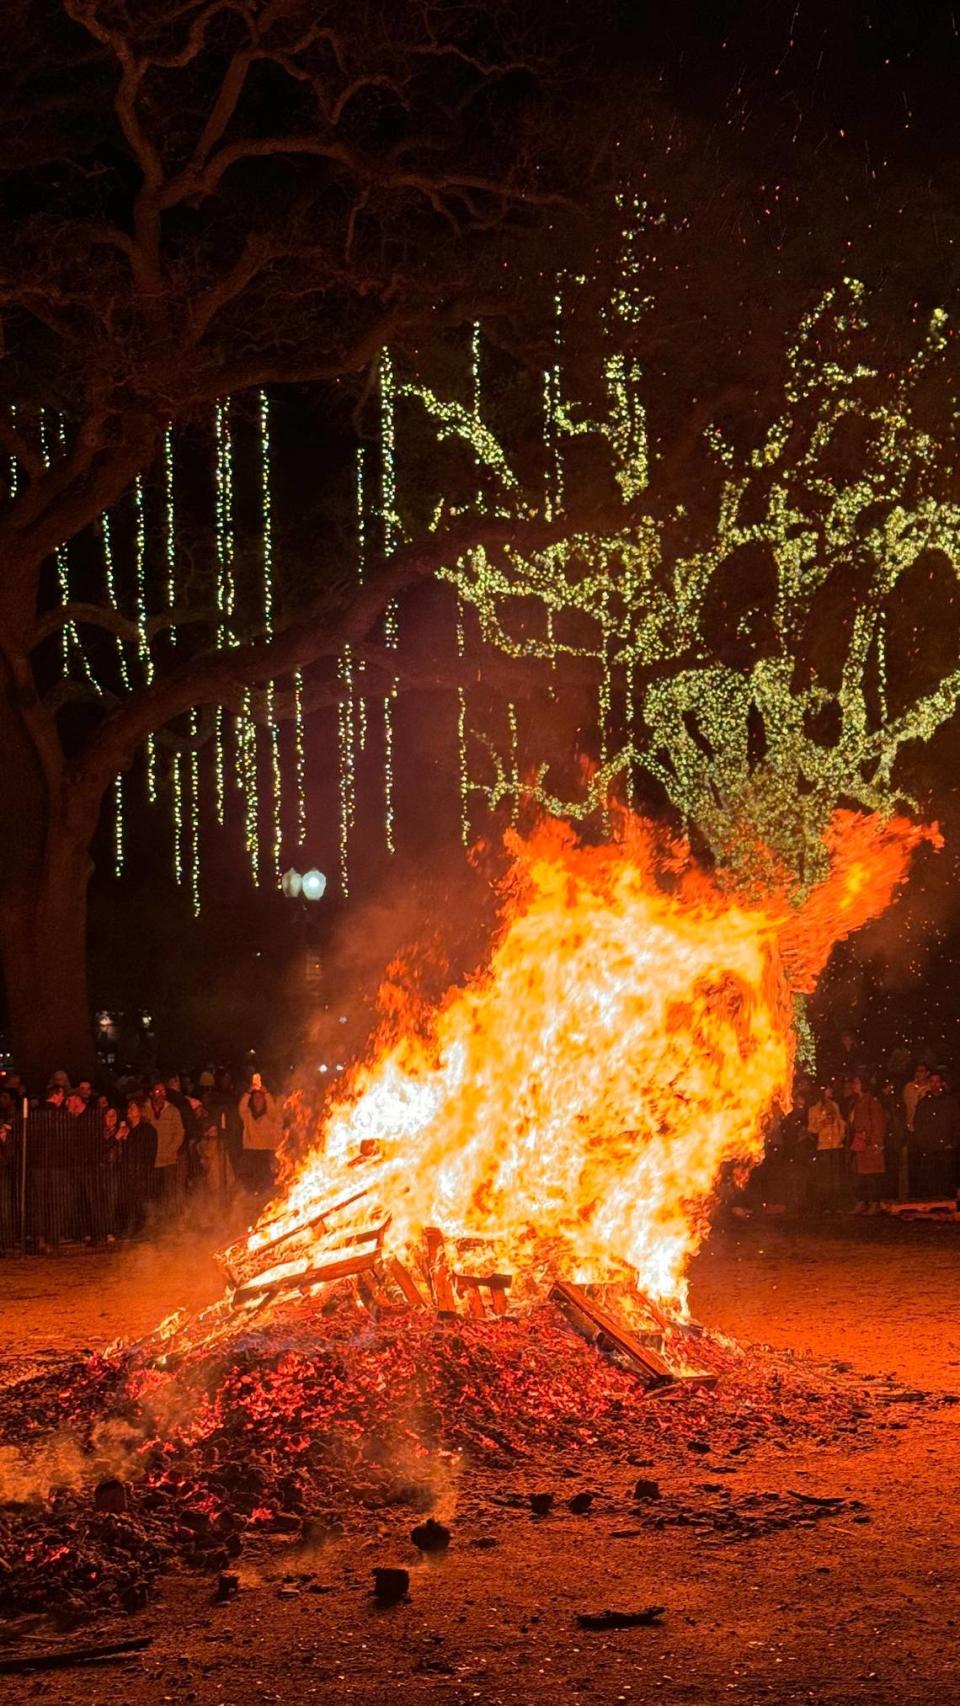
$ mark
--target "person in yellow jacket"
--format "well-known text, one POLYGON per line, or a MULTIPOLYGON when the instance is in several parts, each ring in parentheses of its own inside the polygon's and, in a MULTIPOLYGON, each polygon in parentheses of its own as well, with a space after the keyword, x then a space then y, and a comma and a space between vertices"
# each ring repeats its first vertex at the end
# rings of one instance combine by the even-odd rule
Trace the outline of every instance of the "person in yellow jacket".
POLYGON ((242 1130, 244 1183, 252 1190, 268 1190, 273 1182, 276 1169, 276 1154, 282 1139, 282 1117, 275 1098, 263 1085, 259 1074, 255 1074, 250 1087, 240 1098, 238 1107, 242 1130))
POLYGON ((847 1177, 848 1161, 846 1143, 847 1135, 846 1122, 830 1084, 823 1086, 808 1112, 808 1129, 816 1137, 816 1152, 813 1160, 814 1192, 817 1205, 822 1212, 831 1212, 839 1209, 847 1192, 847 1177))

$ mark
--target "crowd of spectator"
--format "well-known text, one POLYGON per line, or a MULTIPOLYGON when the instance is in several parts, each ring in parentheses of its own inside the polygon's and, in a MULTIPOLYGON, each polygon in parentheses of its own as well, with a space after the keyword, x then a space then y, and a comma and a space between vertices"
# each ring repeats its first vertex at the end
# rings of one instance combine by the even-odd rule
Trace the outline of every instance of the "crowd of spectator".
POLYGON ((54 1072, 42 1095, 31 1095, 17 1072, 0 1073, 0 1254, 19 1249, 44 1254, 68 1243, 105 1244, 140 1235, 159 1218, 176 1212, 189 1198, 214 1205, 239 1190, 266 1196, 272 1183, 283 1130, 280 1104, 256 1073, 241 1091, 228 1068, 210 1066, 191 1077, 175 1072, 143 1079, 125 1076, 99 1087, 87 1078, 72 1084, 64 1071, 54 1072))
MULTIPOLYGON (((97 1085, 87 1078, 72 1084, 64 1071, 54 1072, 42 1095, 32 1094, 16 1071, 0 1072, 0 1255, 19 1250, 43 1254, 76 1242, 101 1245, 137 1237, 190 1202, 215 1212, 239 1191, 264 1199, 272 1187, 284 1122, 283 1108, 257 1073, 239 1087, 230 1069, 208 1065, 192 1076, 176 1073, 122 1076, 97 1085)), ((764 1156, 736 1200, 739 1208, 777 1208, 793 1216, 820 1213, 877 1213, 884 1202, 956 1202, 960 1183, 960 1105, 948 1071, 921 1051, 896 1050, 881 1067, 863 1058, 852 1033, 844 1032, 826 1056, 820 1076, 797 1072, 791 1110, 769 1124, 764 1156)))
POLYGON ((878 1213, 882 1203, 956 1204, 960 1179, 960 1105, 948 1069, 922 1054, 898 1047, 881 1067, 862 1059, 853 1034, 845 1031, 820 1077, 798 1071, 791 1111, 770 1125, 764 1159, 750 1180, 747 1193, 753 1201, 776 1205, 791 1215, 838 1212, 878 1213))

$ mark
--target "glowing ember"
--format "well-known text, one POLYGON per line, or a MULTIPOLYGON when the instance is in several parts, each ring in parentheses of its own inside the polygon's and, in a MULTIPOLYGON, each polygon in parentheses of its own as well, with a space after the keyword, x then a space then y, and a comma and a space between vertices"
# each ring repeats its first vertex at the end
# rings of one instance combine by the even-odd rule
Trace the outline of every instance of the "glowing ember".
MULTIPOLYGON (((764 1118, 776 1103, 788 1101, 793 1061, 791 993, 811 989, 833 945, 886 907, 919 840, 940 838, 905 821, 843 813, 828 830, 832 872, 798 909, 784 892, 745 900, 692 866, 688 853, 641 820, 624 816, 615 843, 583 847, 565 825, 547 822, 528 840, 509 836, 512 869, 504 890, 503 920, 485 968, 464 987, 451 990, 428 1022, 415 1010, 330 1107, 320 1141, 299 1168, 282 1203, 272 1205, 250 1237, 248 1250, 260 1250, 358 1190, 367 1192, 356 1230, 389 1217, 385 1246, 399 1255, 419 1248, 425 1227, 438 1227, 449 1240, 477 1240, 476 1272, 499 1265, 532 1278, 547 1271, 580 1280, 607 1280, 629 1268, 650 1296, 683 1306, 685 1266, 701 1237, 710 1198, 723 1162, 760 1155, 764 1118)), ((308 1255, 285 1270, 292 1282, 311 1267, 308 1255)))

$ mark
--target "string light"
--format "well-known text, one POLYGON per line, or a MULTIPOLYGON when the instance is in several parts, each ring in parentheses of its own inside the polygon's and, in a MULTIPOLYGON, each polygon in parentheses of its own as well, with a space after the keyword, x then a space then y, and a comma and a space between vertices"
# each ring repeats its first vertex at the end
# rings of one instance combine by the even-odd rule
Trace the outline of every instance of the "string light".
MULTIPOLYGON (((233 459, 229 399, 215 405, 214 431, 215 435, 215 526, 217 569, 216 599, 218 612, 217 644, 221 648, 234 642, 231 623, 234 614, 235 592, 233 573, 234 533, 233 500, 233 459)), ((215 811, 219 826, 225 823, 226 791, 225 781, 226 761, 226 716, 222 706, 217 705, 215 713, 214 756, 215 811)))
POLYGON ((254 883, 259 883, 260 867, 258 753, 251 692, 246 688, 243 693, 238 745, 244 798, 245 844, 254 883))
MULTIPOLYGON (((271 457, 269 401, 266 392, 261 390, 259 400, 263 575, 263 618, 266 637, 272 640, 274 629, 273 532, 273 518, 270 461, 271 457)), ((274 875, 279 885, 282 860, 282 774, 279 745, 279 729, 275 712, 275 684, 271 679, 266 690, 266 714, 270 764, 271 798, 271 849, 274 875)))
POLYGON ((354 737, 354 690, 351 649, 347 646, 340 658, 338 668, 340 690, 337 705, 339 776, 339 848, 341 893, 345 899, 349 893, 349 835, 355 819, 356 779, 354 737))
POLYGON ((165 548, 167 579, 166 593, 168 611, 171 617, 169 635, 171 647, 177 644, 176 625, 171 618, 176 604, 176 533, 174 499, 174 466, 172 429, 169 425, 165 430, 163 455, 164 469, 164 492, 165 548))
MULTIPOLYGON (((397 496, 397 398, 417 399, 437 440, 462 447, 477 474, 459 511, 441 494, 433 507, 433 527, 456 513, 511 518, 561 517, 580 474, 568 441, 590 438, 607 465, 624 514, 603 532, 570 533, 536 552, 508 545, 492 557, 478 544, 437 575, 454 593, 457 656, 465 663, 468 630, 494 651, 522 663, 532 688, 553 696, 571 665, 594 681, 594 709, 583 737, 596 766, 575 787, 557 782, 556 755, 543 752, 531 775, 520 775, 520 753, 534 744, 523 697, 488 719, 462 679, 456 695, 460 834, 469 843, 478 806, 518 814, 524 801, 577 820, 606 812, 613 791, 632 799, 639 777, 652 777, 722 862, 751 878, 786 869, 801 890, 822 872, 822 824, 841 797, 883 811, 904 800, 894 770, 904 745, 929 738, 960 702, 960 666, 905 704, 890 677, 891 600, 903 575, 926 553, 940 552, 960 579, 960 507, 950 501, 951 455, 919 422, 918 386, 945 349, 944 317, 935 312, 918 349, 898 374, 882 374, 870 356, 863 286, 845 279, 805 316, 787 354, 782 404, 747 454, 730 444, 716 425, 705 434, 717 479, 698 499, 697 524, 683 508, 643 502, 654 474, 639 364, 614 346, 648 308, 635 251, 651 212, 635 201, 623 203, 628 223, 620 279, 602 314, 594 379, 579 388, 565 360, 565 322, 590 306, 566 277, 553 294, 554 353, 543 380, 544 489, 534 498, 482 408, 482 335, 471 328, 467 400, 441 398, 423 384, 399 383, 389 352, 381 358, 379 490, 359 450, 355 478, 358 583, 368 572, 367 514, 377 513, 386 556, 403 536, 397 496), (775 588, 762 611, 767 637, 744 664, 711 651, 708 620, 729 564, 748 546, 771 564, 775 588), (839 683, 795 671, 816 597, 836 569, 846 572, 857 563, 862 593, 850 626, 839 683), (834 446, 854 418, 861 448, 854 472, 841 472, 834 446), (753 736, 759 725, 766 750, 758 757, 753 736)), ((260 767, 269 757, 273 872, 280 871, 284 780, 274 682, 259 697, 244 691, 235 740, 236 778, 244 793, 244 837, 255 882, 261 871, 260 767), (262 751, 258 721, 265 723, 270 747, 262 751)), ((348 852, 357 816, 357 756, 367 744, 363 664, 347 647, 339 659, 337 725, 341 889, 349 894, 348 852)), ((228 401, 216 410, 217 641, 235 645, 233 447, 228 401)), ((190 714, 190 750, 171 762, 175 875, 188 878, 194 912, 200 905, 200 724, 190 714)), ((263 627, 274 628, 273 506, 269 402, 259 393, 259 426, 263 627)), ((137 654, 144 681, 154 679, 147 609, 144 491, 139 477, 134 488, 137 654)), ((395 852, 396 677, 382 698, 384 833, 387 852, 395 852)), ((293 754, 299 843, 306 835, 304 679, 293 676, 293 754)), ((174 444, 168 429, 163 447, 167 603, 175 608, 174 444)), ((224 823, 225 717, 216 713, 215 812, 224 823)), ((124 860, 123 783, 114 781, 114 869, 124 860)), ((68 623, 62 636, 64 667, 88 667, 76 628, 68 623)), ((103 549, 108 601, 118 608, 109 517, 104 517, 103 549)), ((399 609, 394 598, 383 617, 386 649, 399 647, 399 609)), ((156 748, 151 736, 147 752, 148 794, 156 798, 156 748)), ((56 562, 62 600, 70 598, 66 554, 56 562)), ((749 642, 755 612, 746 611, 736 637, 749 642)), ((120 678, 130 686, 127 654, 117 638, 120 678)), ((48 428, 41 419, 43 456, 49 459, 48 428)))
POLYGON ((199 916, 200 908, 200 808, 198 735, 199 721, 197 709, 192 709, 190 716, 190 732, 191 742, 189 762, 190 790, 189 876, 192 908, 194 916, 199 916))
POLYGON ((294 740, 298 847, 304 848, 307 837, 306 800, 306 773, 303 701, 303 673, 298 670, 294 676, 294 740))
MULTIPOLYGON (((356 460, 356 485, 355 489, 357 532, 357 577, 359 585, 363 585, 366 568, 366 513, 365 490, 365 453, 363 445, 358 445, 356 460)), ((363 753, 366 747, 367 727, 366 699, 361 683, 357 696, 357 731, 359 751, 363 753)), ((361 657, 357 663, 357 674, 362 677, 366 668, 365 660, 361 657)))
MULTIPOLYGON (((9 461, 9 494, 11 502, 16 498, 19 487, 19 465, 15 455, 11 454, 9 461)), ((9 410, 11 427, 15 432, 17 429, 17 412, 15 404, 11 404, 9 410)))
POLYGON ((178 886, 182 884, 184 873, 184 849, 183 794, 181 770, 182 761, 180 751, 175 751, 171 757, 171 779, 174 879, 178 886))
MULTIPOLYGON (((399 520, 396 507, 395 431, 395 382, 390 351, 385 349, 380 360, 381 436, 381 507, 385 556, 389 557, 395 547, 399 534, 399 520)), ((393 747, 393 706, 400 684, 394 676, 389 693, 383 698, 384 747, 384 820, 386 849, 392 855, 395 851, 395 825, 393 747)), ((396 650, 399 644, 399 623, 397 599, 392 599, 387 605, 384 618, 384 643, 387 649, 396 650)))
POLYGON ((115 879, 120 877, 124 867, 124 809, 122 778, 119 774, 114 778, 113 797, 113 866, 115 879))
POLYGON ((395 678, 390 692, 384 700, 384 772, 385 794, 385 842, 387 851, 392 855, 396 851, 394 797, 394 758, 393 751, 394 737, 392 713, 392 705, 398 694, 398 682, 395 678))
MULTIPOLYGON (((62 605, 66 606, 69 602, 69 572, 67 548, 63 544, 53 552, 62 605)), ((41 408, 39 412, 39 426, 42 463, 45 469, 50 469, 53 459, 50 441, 47 412, 41 408)), ((61 630, 61 663, 65 676, 69 671, 71 640, 80 643, 73 623, 64 623, 61 630)))
MULTIPOLYGON (((135 577, 138 638, 138 656, 146 685, 152 684, 154 669, 147 627, 146 554, 146 532, 143 483, 142 476, 137 475, 134 485, 135 546, 135 577)), ((152 804, 157 798, 156 753, 156 740, 152 732, 147 738, 147 795, 152 804)), ((179 766, 175 766, 172 775, 175 816, 182 806, 179 795, 179 766)), ((175 859, 179 864, 179 851, 175 859)))

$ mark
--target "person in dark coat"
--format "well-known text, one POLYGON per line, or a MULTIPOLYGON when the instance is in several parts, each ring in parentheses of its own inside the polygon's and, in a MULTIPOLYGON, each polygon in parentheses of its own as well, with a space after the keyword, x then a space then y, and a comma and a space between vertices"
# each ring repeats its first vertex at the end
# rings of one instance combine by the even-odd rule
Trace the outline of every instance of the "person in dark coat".
POLYGON ((132 1099, 128 1104, 125 1118, 118 1130, 120 1150, 118 1173, 120 1197, 120 1226, 126 1236, 135 1235, 143 1231, 153 1193, 157 1147, 157 1132, 140 1100, 132 1099))
POLYGON ((807 1092, 799 1089, 795 1093, 793 1109, 781 1119, 778 1139, 780 1152, 781 1174, 785 1213, 792 1217, 800 1217, 808 1211, 812 1196, 812 1167, 816 1146, 816 1138, 808 1126, 809 1109, 807 1092))
POLYGON ((16 1109, 4 1107, 0 1120, 0 1255, 12 1253, 17 1245, 17 1219, 19 1176, 19 1151, 16 1109))
POLYGON ((42 1253, 55 1248, 65 1239, 74 1235, 76 1219, 74 1195, 75 1172, 71 1147, 72 1123, 65 1106, 65 1091, 61 1082, 51 1080, 44 1102, 31 1112, 25 1131, 27 1182, 27 1227, 34 1249, 42 1253))
POLYGON ((930 1073, 927 1092, 917 1104, 909 1147, 911 1193, 923 1200, 955 1199, 957 1192, 957 1153, 960 1142, 960 1104, 952 1091, 948 1088, 942 1071, 935 1070, 930 1073))

